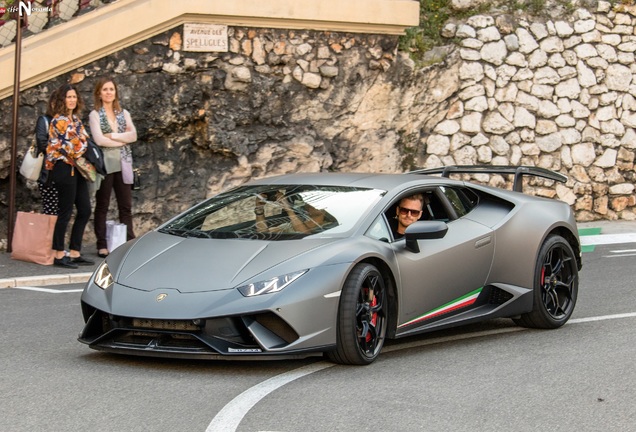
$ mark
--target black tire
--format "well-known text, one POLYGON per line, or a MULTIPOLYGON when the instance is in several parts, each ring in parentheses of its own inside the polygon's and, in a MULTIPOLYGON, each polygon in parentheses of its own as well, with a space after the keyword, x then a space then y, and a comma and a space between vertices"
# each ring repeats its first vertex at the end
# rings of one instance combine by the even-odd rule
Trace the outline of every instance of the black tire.
POLYGON ((335 363, 351 365, 366 365, 372 363, 378 356, 384 343, 388 321, 387 317, 388 301, 385 284, 382 276, 375 266, 368 264, 358 264, 347 277, 341 294, 337 322, 337 345, 336 350, 326 353, 327 357, 335 363))
POLYGON ((535 280, 533 298, 534 303, 533 310, 514 320, 519 325, 530 328, 551 329, 560 327, 568 321, 572 314, 576 303, 578 292, 578 267, 575 255, 569 243, 562 236, 554 235, 547 238, 540 250, 537 260, 534 278, 535 280))

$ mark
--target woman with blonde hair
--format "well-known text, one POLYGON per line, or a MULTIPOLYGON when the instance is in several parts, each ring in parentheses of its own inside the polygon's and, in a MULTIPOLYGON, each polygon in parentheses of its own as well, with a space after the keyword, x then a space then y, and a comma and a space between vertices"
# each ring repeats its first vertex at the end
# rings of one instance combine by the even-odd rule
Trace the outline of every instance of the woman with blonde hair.
POLYGON ((131 144, 137 140, 137 132, 129 112, 120 106, 118 87, 114 80, 108 77, 104 77, 97 80, 93 93, 94 99, 94 109, 89 115, 90 132, 94 140, 103 150, 107 174, 102 181, 96 193, 96 205, 94 213, 94 228, 97 241, 98 256, 105 257, 109 254, 106 237, 106 222, 111 195, 114 189, 118 207, 119 221, 127 226, 127 241, 135 238, 132 220, 132 185, 133 181, 131 144))

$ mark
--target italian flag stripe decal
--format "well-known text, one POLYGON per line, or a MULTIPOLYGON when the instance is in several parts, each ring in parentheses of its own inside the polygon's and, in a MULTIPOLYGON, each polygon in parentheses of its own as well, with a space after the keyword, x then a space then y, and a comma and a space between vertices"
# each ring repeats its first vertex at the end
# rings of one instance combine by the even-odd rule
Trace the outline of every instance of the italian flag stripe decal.
POLYGON ((438 308, 432 310, 416 318, 398 326, 398 328, 405 327, 420 322, 443 315, 450 312, 472 305, 476 300, 483 288, 482 287, 469 293, 438 308))

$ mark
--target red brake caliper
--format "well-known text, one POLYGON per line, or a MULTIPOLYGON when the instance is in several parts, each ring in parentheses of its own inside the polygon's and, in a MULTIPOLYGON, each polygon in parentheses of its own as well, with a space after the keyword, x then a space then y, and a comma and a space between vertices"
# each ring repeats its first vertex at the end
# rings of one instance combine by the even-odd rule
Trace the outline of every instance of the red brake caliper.
POLYGON ((546 282, 545 277, 545 273, 546 269, 544 264, 541 271, 541 285, 544 286, 545 286, 546 282))
MULTIPOLYGON (((373 292, 370 293, 372 297, 370 303, 370 307, 373 307, 377 305, 377 298, 373 292)), ((375 328, 377 321, 377 311, 372 314, 370 325, 371 323, 375 328)), ((371 333, 367 332, 366 338, 366 342, 370 342, 371 340, 371 333)))

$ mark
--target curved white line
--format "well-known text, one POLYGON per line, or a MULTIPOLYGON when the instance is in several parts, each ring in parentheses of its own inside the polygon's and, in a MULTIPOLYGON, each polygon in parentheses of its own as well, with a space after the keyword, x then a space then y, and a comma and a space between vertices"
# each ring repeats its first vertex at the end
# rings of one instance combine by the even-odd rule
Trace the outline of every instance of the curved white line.
POLYGON ((336 364, 324 362, 318 362, 271 378, 257 385, 246 390, 227 404, 215 417, 206 429, 206 432, 234 432, 243 418, 252 407, 262 399, 277 389, 290 382, 309 374, 334 366, 336 364))
MULTIPOLYGON (((274 391, 288 383, 310 374, 337 365, 333 363, 318 362, 273 377, 246 390, 223 407, 208 426, 205 432, 235 432, 245 415, 261 400, 274 391)), ((528 329, 521 327, 511 327, 477 332, 446 337, 442 337, 384 347, 382 353, 392 352, 412 348, 447 342, 499 334, 523 331, 528 329)), ((632 318, 636 317, 636 313, 628 313, 576 319, 569 320, 568 324, 574 324, 616 319, 632 318)))

